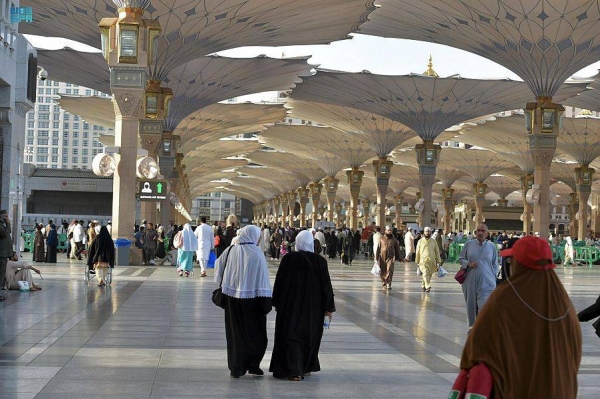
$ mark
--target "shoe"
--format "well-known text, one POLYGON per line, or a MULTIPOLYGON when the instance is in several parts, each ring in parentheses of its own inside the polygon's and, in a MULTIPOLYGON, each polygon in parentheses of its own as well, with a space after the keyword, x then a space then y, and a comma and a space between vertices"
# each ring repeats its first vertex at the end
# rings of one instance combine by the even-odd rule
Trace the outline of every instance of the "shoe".
POLYGON ((264 371, 262 369, 258 368, 254 368, 247 371, 249 372, 247 373, 260 376, 264 375, 264 371))
POLYGON ((391 284, 387 284, 386 288, 387 290, 391 290, 391 284))
POLYGON ((76 258, 79 260, 83 260, 83 258, 81 257, 76 258))
POLYGON ((185 271, 185 276, 188 277, 189 277, 191 273, 189 271, 185 271))
POLYGON ((178 271, 179 276, 183 276, 183 271, 181 270, 178 271))
POLYGON ((200 277, 206 277, 207 275, 207 273, 206 272, 202 272, 200 275, 200 277))
POLYGON ((293 381, 302 381, 303 377, 299 376, 292 376, 294 377, 289 377, 288 380, 293 381))
POLYGON ((425 288, 425 292, 429 293, 431 291, 431 287, 430 287, 426 289, 425 288))
POLYGON ((98 286, 104 286, 105 284, 104 280, 100 280, 98 284, 98 286))
POLYGON ((91 270, 90 269, 89 274, 95 275, 96 273, 96 271, 95 270, 91 270))
POLYGON ((427 289, 423 286, 422 285, 421 289, 424 293, 426 290, 427 289))
POLYGON ((0 301, 3 301, 7 299, 6 297, 2 296, 0 296, 0 301))

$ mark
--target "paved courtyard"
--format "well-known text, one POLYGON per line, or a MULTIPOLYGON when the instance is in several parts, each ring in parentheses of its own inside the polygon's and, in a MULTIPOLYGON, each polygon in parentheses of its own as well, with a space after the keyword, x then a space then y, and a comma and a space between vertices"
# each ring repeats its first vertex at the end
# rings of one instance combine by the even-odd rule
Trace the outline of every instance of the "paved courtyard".
MULTIPOLYGON (((176 276, 173 266, 116 268, 112 288, 83 283, 83 261, 67 261, 60 253, 57 265, 35 265, 43 270, 42 291, 33 293, 12 291, 8 300, 0 304, 0 398, 187 398, 445 398, 456 375, 467 328, 461 289, 451 276, 458 266, 447 265, 450 272, 446 278, 434 280, 431 294, 422 293, 414 264, 398 264, 391 292, 380 290, 378 281, 369 273, 372 264, 361 256, 353 265, 342 267, 337 259, 329 264, 335 292, 337 310, 329 330, 325 330, 320 356, 322 370, 300 382, 277 381, 268 373, 262 377, 230 378, 226 363, 226 347, 222 310, 211 304, 210 297, 215 285, 211 270, 208 278, 176 276)), ((595 336, 590 322, 583 326, 584 354, 580 372, 580 398, 600 398, 600 338, 595 336)), ((559 268, 558 272, 578 310, 592 303, 600 293, 600 268, 559 268)), ((267 372, 272 348, 275 315, 273 311, 268 317, 269 345, 261 367, 267 372)), ((271 277, 275 275, 277 264, 270 261, 271 277)))

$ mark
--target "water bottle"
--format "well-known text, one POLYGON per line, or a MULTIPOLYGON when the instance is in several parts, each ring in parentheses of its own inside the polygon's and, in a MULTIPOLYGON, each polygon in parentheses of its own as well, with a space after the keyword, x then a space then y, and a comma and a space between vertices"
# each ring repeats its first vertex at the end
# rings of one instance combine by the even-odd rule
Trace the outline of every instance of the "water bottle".
POLYGON ((325 316, 323 325, 324 329, 329 329, 331 321, 331 318, 329 316, 325 316))

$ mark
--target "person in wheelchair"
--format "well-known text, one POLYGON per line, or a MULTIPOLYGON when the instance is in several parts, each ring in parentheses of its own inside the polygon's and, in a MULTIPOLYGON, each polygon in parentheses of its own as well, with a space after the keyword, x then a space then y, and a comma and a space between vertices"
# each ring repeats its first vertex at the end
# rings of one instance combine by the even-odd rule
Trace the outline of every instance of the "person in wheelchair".
POLYGON ((115 246, 106 226, 102 226, 99 233, 90 246, 87 261, 87 265, 90 271, 91 272, 95 271, 99 286, 104 286, 107 273, 108 273, 108 268, 114 268, 115 262, 115 246))

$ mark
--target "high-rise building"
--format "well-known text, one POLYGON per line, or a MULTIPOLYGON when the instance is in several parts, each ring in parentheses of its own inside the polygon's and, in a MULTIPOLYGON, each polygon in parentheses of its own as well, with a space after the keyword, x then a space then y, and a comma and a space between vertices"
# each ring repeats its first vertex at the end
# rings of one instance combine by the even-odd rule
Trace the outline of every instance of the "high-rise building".
POLYGON ((48 80, 43 81, 38 79, 37 86, 37 100, 34 110, 27 113, 26 139, 24 150, 24 156, 25 162, 34 163, 38 168, 91 169, 92 158, 103 150, 103 146, 99 140, 99 135, 108 133, 109 129, 102 126, 93 125, 62 109, 56 100, 60 94, 110 97, 109 95, 87 88, 67 83, 48 80))

